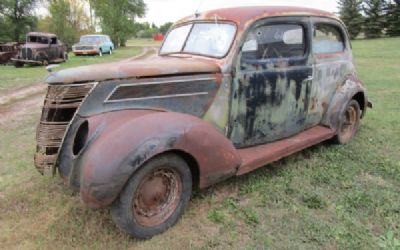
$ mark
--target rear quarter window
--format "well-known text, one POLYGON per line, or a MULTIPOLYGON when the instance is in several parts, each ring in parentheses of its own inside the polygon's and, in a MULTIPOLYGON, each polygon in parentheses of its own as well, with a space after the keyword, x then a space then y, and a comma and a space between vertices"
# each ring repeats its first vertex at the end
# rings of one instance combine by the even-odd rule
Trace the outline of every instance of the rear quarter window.
POLYGON ((329 24, 317 24, 314 26, 313 43, 313 50, 314 54, 318 54, 335 53, 343 52, 345 48, 345 43, 343 34, 339 27, 329 24))

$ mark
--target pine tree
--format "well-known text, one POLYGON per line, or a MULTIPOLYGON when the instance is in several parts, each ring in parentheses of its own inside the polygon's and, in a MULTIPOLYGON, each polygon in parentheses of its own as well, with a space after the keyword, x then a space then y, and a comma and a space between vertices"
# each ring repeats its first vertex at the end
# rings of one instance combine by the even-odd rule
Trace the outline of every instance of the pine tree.
POLYGON ((355 39, 358 36, 362 29, 363 21, 363 17, 361 13, 362 9, 362 0, 339 0, 338 3, 340 11, 339 12, 341 20, 344 22, 347 27, 351 39, 355 39))
POLYGON ((388 4, 388 9, 386 23, 387 29, 386 33, 390 36, 400 36, 400 0, 393 0, 395 1, 388 4))
POLYGON ((364 30, 365 36, 368 38, 377 38, 381 36, 385 27, 385 7, 386 1, 384 0, 364 0, 364 3, 363 8, 366 18, 365 16, 364 30))

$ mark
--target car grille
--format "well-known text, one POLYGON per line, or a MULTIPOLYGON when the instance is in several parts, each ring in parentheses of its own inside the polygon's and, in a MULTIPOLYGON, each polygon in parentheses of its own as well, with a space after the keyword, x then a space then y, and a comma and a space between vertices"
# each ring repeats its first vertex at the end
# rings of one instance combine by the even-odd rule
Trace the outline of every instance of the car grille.
POLYGON ((40 173, 54 173, 58 152, 64 137, 66 131, 77 110, 86 96, 93 87, 95 83, 87 83, 83 84, 57 85, 49 85, 43 107, 41 119, 37 129, 36 140, 37 138, 37 148, 35 156, 35 166, 40 173))
POLYGON ((93 46, 76 46, 75 49, 78 50, 93 50, 94 49, 93 46))
POLYGON ((23 59, 33 59, 32 56, 32 50, 29 48, 23 48, 22 50, 21 48, 22 58, 23 59))

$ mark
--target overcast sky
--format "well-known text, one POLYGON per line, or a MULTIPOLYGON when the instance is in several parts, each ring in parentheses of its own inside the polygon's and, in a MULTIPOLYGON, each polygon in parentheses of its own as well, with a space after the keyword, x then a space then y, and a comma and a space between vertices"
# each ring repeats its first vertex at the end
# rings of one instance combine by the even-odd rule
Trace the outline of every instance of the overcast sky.
POLYGON ((337 12, 337 7, 336 0, 260 0, 144 0, 147 6, 147 10, 146 17, 138 21, 144 21, 153 22, 158 25, 164 24, 164 23, 169 21, 174 22, 181 18, 195 13, 198 8, 200 13, 205 10, 238 6, 265 5, 274 5, 297 6, 307 7, 320 9, 332 12, 337 12))

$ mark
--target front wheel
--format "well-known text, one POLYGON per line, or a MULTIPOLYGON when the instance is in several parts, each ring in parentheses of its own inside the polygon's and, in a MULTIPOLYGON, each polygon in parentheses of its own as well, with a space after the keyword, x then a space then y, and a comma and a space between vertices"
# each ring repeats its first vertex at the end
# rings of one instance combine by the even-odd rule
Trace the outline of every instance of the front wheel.
POLYGON ((192 177, 190 169, 186 162, 181 158, 175 154, 168 153, 163 155, 158 156, 150 160, 145 164, 136 172, 132 176, 118 198, 113 204, 111 210, 112 217, 117 226, 125 232, 134 237, 143 239, 150 238, 155 235, 163 232, 176 223, 183 213, 187 205, 191 195, 192 189, 192 177))
POLYGON ((24 63, 22 62, 16 61, 14 64, 14 65, 16 68, 20 68, 24 66, 24 63))
POLYGON ((101 58, 103 55, 101 48, 98 53, 98 54, 101 58))
POLYGON ((333 141, 337 144, 346 144, 350 142, 352 140, 356 133, 359 127, 361 114, 360 107, 357 101, 353 99, 347 104, 346 108, 343 113, 342 113, 340 118, 340 122, 337 134, 333 139, 333 141))

